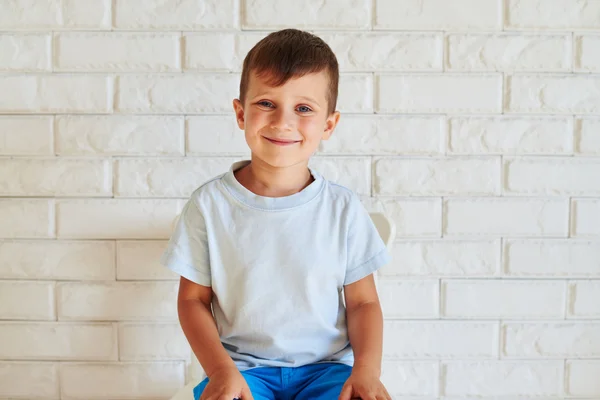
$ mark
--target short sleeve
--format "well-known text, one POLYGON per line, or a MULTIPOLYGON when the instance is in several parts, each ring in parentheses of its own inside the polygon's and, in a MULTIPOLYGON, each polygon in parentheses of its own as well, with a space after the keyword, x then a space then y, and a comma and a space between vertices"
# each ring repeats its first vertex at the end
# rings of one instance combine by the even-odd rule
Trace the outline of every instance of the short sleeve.
POLYGON ((372 220, 357 196, 353 196, 348 214, 347 255, 347 265, 344 286, 358 281, 371 274, 390 261, 391 257, 372 220))
POLYGON ((203 286, 211 286, 211 274, 209 258, 209 251, 206 226, 204 218, 196 204, 190 199, 184 207, 169 242, 166 250, 161 257, 161 263, 168 268, 187 279, 203 286))

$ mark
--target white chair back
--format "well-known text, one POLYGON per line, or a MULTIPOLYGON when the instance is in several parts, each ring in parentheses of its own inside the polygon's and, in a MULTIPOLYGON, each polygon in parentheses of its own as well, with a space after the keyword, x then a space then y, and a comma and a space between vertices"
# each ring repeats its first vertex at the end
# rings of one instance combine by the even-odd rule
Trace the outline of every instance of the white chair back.
POLYGON ((395 226, 392 220, 384 214, 379 212, 374 212, 369 214, 380 236, 388 248, 390 246, 396 235, 395 226))

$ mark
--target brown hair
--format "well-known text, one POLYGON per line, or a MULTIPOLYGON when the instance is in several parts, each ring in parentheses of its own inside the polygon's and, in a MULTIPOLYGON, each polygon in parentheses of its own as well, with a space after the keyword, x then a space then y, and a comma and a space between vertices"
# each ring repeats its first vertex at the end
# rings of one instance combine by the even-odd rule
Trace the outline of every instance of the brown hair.
POLYGON ((261 40, 249 51, 244 60, 240 85, 240 101, 243 103, 249 85, 250 73, 254 72, 257 76, 268 76, 268 84, 275 87, 285 84, 289 79, 326 70, 329 76, 329 86, 327 96, 329 114, 335 112, 338 92, 339 74, 338 62, 331 48, 320 38, 310 33, 294 29, 284 29, 270 34, 261 40))

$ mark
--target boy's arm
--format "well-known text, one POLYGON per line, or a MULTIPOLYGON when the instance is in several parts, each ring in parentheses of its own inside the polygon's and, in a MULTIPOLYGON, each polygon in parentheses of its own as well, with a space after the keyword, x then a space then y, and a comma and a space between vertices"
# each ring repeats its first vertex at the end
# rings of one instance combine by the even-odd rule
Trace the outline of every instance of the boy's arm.
POLYGON ((179 319, 184 333, 194 353, 198 359, 209 379, 216 371, 226 368, 232 368, 237 370, 236 365, 224 348, 220 340, 216 324, 211 311, 212 288, 200 285, 181 277, 177 303, 179 319))
POLYGON ((358 281, 344 287, 348 332, 350 341, 354 354, 354 370, 363 369, 374 373, 379 377, 381 373, 383 330, 383 317, 380 304, 375 285, 373 274, 370 275, 358 281))

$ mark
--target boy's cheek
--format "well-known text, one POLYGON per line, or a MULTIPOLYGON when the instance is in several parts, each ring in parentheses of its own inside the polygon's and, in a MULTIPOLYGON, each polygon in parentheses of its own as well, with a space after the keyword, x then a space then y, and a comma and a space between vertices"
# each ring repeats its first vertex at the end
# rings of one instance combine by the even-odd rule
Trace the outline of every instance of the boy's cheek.
POLYGON ((259 113, 253 112, 255 113, 247 113, 246 115, 245 122, 245 126, 247 130, 250 129, 255 129, 261 125, 262 124, 263 126, 266 122, 263 117, 259 113))
POLYGON ((298 126, 299 131, 304 133, 306 136, 310 136, 310 140, 317 140, 321 137, 324 130, 324 123, 316 118, 306 118, 301 120, 298 126))

